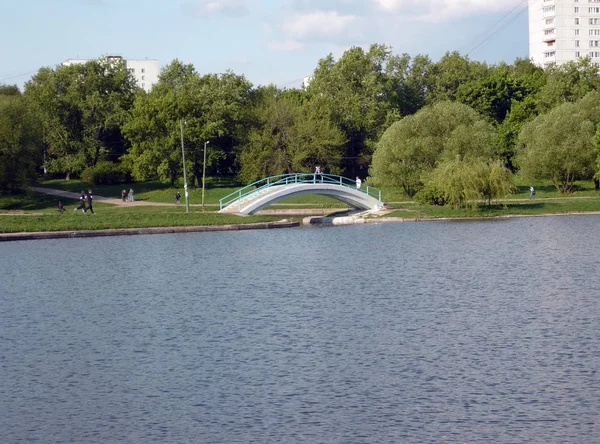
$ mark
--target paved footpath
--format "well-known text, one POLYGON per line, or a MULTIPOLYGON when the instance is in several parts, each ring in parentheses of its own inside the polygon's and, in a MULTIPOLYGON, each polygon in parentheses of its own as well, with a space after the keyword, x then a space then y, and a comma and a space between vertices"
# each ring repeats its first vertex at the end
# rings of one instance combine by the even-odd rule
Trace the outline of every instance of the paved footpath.
MULTIPOLYGON (((168 203, 154 202, 140 200, 131 202, 116 198, 110 198, 94 195, 94 202, 99 202, 111 204, 118 206, 175 206, 175 204, 168 203)), ((32 187, 33 190, 40 193, 78 200, 79 199, 80 193, 65 191, 42 187, 32 187)))
MULTIPOLYGON (((323 215, 331 212, 332 208, 305 208, 301 209, 295 208, 290 209, 280 208, 270 208, 272 209, 262 210, 257 213, 259 215, 295 215, 299 214, 306 215, 323 215)), ((94 195, 94 201, 111 204, 121 207, 142 206, 161 206, 172 207, 177 205, 173 203, 165 203, 140 200, 131 202, 116 198, 110 198, 94 195)), ((40 193, 78 200, 80 193, 59 190, 50 188, 40 187, 32 187, 33 190, 40 193)), ((212 211, 218 211, 220 205, 216 204, 204 204, 212 211)), ((275 204, 274 207, 281 207, 292 206, 297 207, 293 204, 275 204)), ((201 204, 190 204, 191 207, 201 207, 201 204)), ((183 203, 178 206, 183 206, 183 203)), ((343 207, 338 210, 343 210, 343 207)))

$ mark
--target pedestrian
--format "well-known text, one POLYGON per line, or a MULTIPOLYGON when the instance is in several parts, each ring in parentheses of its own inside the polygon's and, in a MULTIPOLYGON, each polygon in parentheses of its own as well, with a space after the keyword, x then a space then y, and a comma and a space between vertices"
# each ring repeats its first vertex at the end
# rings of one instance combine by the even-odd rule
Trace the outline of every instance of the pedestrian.
POLYGON ((134 201, 134 190, 131 188, 130 187, 128 194, 129 201, 132 202, 134 201))
POLYGON ((58 202, 58 206, 57 210, 59 213, 63 213, 65 210, 63 205, 61 201, 58 202))
POLYGON ((79 206, 74 209, 74 211, 81 209, 84 214, 86 213, 86 195, 84 191, 82 190, 81 190, 79 198, 79 206))
POLYGON ((533 186, 530 186, 530 195, 529 199, 534 199, 535 195, 535 190, 533 186))
POLYGON ((87 192, 86 198, 88 209, 89 210, 90 210, 92 214, 95 214, 93 210, 93 199, 92 190, 90 189, 88 189, 88 194, 87 192))
POLYGON ((321 170, 320 165, 316 165, 314 175, 314 183, 315 181, 316 183, 317 179, 321 182, 322 182, 322 174, 321 170))
POLYGON ((124 188, 121 193, 122 201, 125 202, 127 198, 127 192, 124 188))
POLYGON ((356 188, 359 189, 361 188, 362 182, 359 176, 356 176, 356 188))
POLYGON ((179 192, 176 192, 175 197, 175 201, 176 205, 179 205, 180 204, 180 200, 181 196, 179 192))

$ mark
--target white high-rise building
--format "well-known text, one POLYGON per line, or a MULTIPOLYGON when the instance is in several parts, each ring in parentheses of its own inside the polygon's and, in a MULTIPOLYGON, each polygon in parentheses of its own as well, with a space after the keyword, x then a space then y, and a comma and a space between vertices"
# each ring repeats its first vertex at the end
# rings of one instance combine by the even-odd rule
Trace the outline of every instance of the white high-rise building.
POLYGON ((590 56, 593 62, 600 63, 600 0, 529 0, 529 57, 537 64, 544 67, 569 61, 574 61, 581 57, 590 56))
MULTIPOLYGON (((118 63, 123 65, 133 76, 139 86, 148 93, 153 85, 158 82, 159 68, 158 60, 150 59, 124 59, 123 57, 116 55, 106 55, 101 58, 113 63, 118 63)), ((63 62, 63 65, 67 66, 75 64, 83 64, 89 62, 91 59, 70 59, 63 62)))

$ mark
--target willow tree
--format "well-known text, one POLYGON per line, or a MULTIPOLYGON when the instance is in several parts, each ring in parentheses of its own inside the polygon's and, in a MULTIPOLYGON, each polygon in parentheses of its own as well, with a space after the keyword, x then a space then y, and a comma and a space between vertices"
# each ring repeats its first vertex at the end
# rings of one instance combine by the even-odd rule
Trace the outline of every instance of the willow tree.
POLYGON ((382 186, 401 187, 408 196, 412 196, 423 187, 427 176, 443 161, 452 160, 458 157, 463 160, 468 160, 473 158, 492 159, 494 143, 496 135, 494 128, 481 116, 466 105, 450 102, 441 102, 431 106, 425 107, 418 112, 395 123, 385 132, 376 147, 370 172, 373 182, 382 186))
POLYGON ((576 180, 592 178, 596 169, 597 154, 594 145, 594 138, 597 126, 600 122, 600 92, 590 92, 582 99, 574 103, 565 103, 525 125, 519 137, 519 149, 516 159, 523 175, 532 179, 551 181, 560 193, 572 193, 576 180))

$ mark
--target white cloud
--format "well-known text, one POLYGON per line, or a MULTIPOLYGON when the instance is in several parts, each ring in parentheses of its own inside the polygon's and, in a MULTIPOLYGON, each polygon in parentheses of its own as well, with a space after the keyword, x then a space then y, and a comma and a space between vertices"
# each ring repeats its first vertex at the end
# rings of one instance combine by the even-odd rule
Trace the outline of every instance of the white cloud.
POLYGON ((350 25, 356 21, 357 17, 350 15, 341 15, 335 11, 314 11, 306 13, 297 13, 290 16, 284 20, 280 27, 283 33, 289 37, 295 39, 300 39, 314 37, 329 37, 336 36, 344 32, 350 25))
POLYGON ((196 17, 210 17, 218 15, 237 17, 248 15, 249 11, 245 0, 201 0, 203 1, 189 2, 185 3, 182 7, 184 13, 196 17))
POLYGON ((500 1, 480 0, 371 0, 371 3, 378 9, 386 13, 393 13, 405 15, 409 18, 425 21, 436 22, 447 20, 453 18, 462 18, 484 13, 491 13, 510 10, 519 4, 523 3, 522 0, 504 0, 500 1))
POLYGON ((272 51, 279 52, 287 52, 296 51, 301 49, 305 46, 300 42, 296 40, 290 39, 289 40, 279 41, 275 41, 269 42, 269 47, 272 51))

